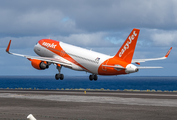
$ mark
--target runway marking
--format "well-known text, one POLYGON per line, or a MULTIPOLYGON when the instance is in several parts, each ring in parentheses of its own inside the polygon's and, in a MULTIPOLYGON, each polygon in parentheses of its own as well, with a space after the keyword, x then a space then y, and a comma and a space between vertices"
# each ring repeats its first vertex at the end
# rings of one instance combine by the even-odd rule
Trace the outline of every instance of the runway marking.
POLYGON ((177 107, 177 99, 161 99, 143 98, 128 98, 118 97, 100 96, 88 96, 64 95, 48 95, 30 94, 24 94, 6 93, 0 93, 0 98, 11 98, 24 99, 41 100, 59 101, 70 102, 87 102, 98 103, 115 104, 135 105, 155 106, 162 106, 177 107))
MULTIPOLYGON (((116 93, 106 92, 108 91, 104 92, 105 91, 101 92, 103 91, 99 92, 99 91, 97 92, 87 91, 87 95, 100 95, 98 94, 103 95, 116 95, 131 96, 160 96, 164 97, 166 96, 173 97, 177 97, 177 94, 171 94, 163 93, 159 94, 153 93, 152 94, 147 92, 148 93, 118 93, 114 92, 116 93)), ((80 91, 78 92, 77 92, 73 91, 75 92, 60 91, 0 91, 0 93, 40 93, 38 94, 43 93, 58 94, 73 94, 73 95, 75 94, 80 95, 78 94, 82 94, 84 93, 80 91)))

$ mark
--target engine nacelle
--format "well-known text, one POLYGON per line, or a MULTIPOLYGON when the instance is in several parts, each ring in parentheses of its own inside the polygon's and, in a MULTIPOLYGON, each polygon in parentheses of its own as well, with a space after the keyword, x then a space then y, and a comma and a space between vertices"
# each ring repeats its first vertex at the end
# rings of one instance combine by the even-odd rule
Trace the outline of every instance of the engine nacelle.
POLYGON ((49 64, 48 66, 47 62, 35 59, 31 59, 33 60, 29 60, 31 61, 31 65, 36 69, 41 70, 43 70, 49 67, 49 64))
POLYGON ((139 71, 139 70, 136 66, 132 64, 128 64, 126 67, 126 68, 125 72, 129 74, 130 73, 134 73, 139 71))

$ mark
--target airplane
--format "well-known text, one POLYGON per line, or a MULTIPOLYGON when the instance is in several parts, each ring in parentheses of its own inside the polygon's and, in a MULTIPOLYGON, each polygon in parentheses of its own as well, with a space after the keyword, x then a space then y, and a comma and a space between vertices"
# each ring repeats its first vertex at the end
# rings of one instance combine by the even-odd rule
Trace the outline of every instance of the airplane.
POLYGON ((141 61, 142 62, 157 60, 161 60, 166 59, 169 55, 172 49, 172 46, 164 57, 148 59, 132 59, 134 54, 135 49, 139 34, 140 30, 141 29, 138 29, 134 28, 129 35, 115 56, 106 55, 101 53, 96 52, 72 45, 63 42, 50 39, 43 39, 39 40, 37 44, 34 46, 34 50, 37 55, 40 55, 38 56, 32 56, 13 53, 9 51, 11 43, 11 39, 6 49, 6 52, 12 55, 14 55, 24 57, 31 61, 31 65, 36 69, 40 70, 44 70, 48 68, 52 64, 56 65, 58 72, 55 76, 56 81, 57 80, 63 80, 64 76, 61 72, 61 68, 64 67, 79 71, 85 71, 91 73, 89 77, 90 81, 94 80, 95 82, 98 78, 98 75, 118 75, 134 73, 139 71, 139 69, 146 69, 163 68, 161 67, 138 67, 134 64, 140 65, 141 61))

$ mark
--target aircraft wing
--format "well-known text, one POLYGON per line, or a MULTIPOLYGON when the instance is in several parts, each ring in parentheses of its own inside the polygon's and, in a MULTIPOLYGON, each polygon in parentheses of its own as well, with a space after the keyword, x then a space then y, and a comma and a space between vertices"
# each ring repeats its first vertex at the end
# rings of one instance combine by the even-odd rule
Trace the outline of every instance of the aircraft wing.
POLYGON ((157 60, 161 60, 166 59, 169 55, 172 49, 172 47, 171 47, 164 57, 157 58, 143 59, 133 59, 132 62, 133 63, 139 64, 139 66, 141 62, 152 61, 157 60))
POLYGON ((54 58, 44 57, 33 56, 25 55, 14 53, 13 53, 9 51, 11 43, 11 40, 10 40, 6 50, 7 53, 18 56, 24 57, 30 60, 31 59, 35 59, 48 62, 50 63, 59 64, 67 67, 71 67, 71 64, 59 59, 54 58))

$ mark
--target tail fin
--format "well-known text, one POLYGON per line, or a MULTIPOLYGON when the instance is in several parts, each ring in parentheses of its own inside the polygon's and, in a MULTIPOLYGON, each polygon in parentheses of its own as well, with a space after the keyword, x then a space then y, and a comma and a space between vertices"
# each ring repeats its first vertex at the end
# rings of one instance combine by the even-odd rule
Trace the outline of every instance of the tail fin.
POLYGON ((136 45, 138 38, 140 30, 139 29, 135 29, 135 27, 127 38, 123 45, 122 46, 114 57, 116 58, 120 58, 124 60, 125 62, 130 63, 131 63, 133 56, 136 45))

